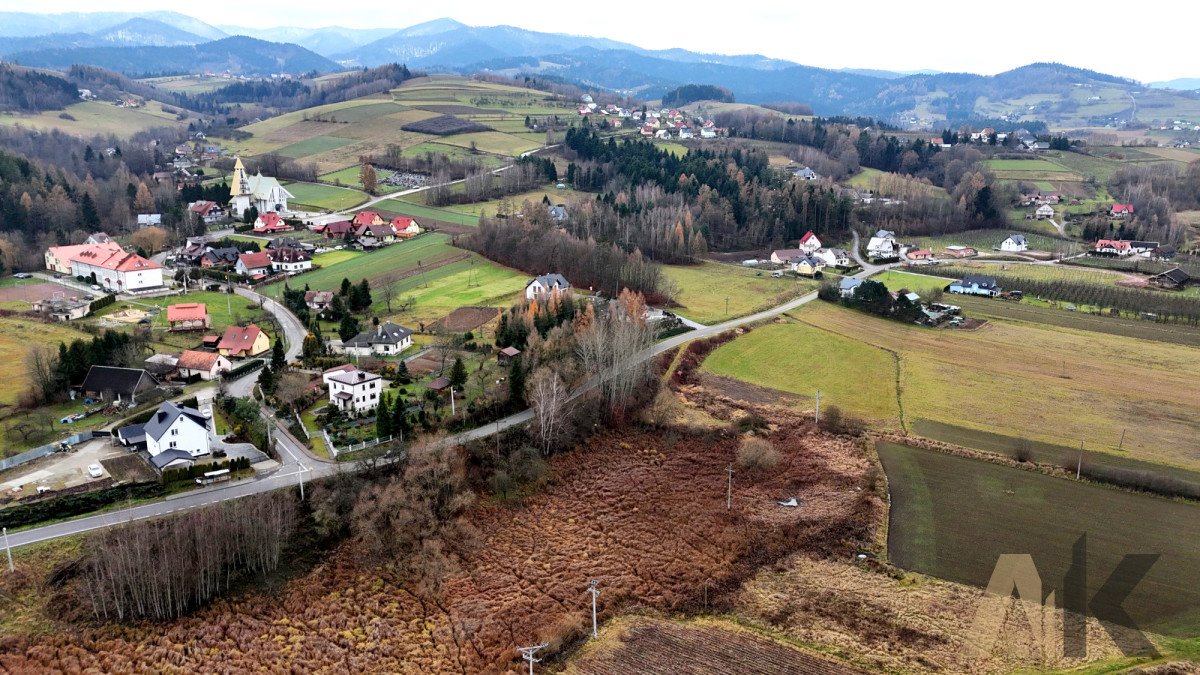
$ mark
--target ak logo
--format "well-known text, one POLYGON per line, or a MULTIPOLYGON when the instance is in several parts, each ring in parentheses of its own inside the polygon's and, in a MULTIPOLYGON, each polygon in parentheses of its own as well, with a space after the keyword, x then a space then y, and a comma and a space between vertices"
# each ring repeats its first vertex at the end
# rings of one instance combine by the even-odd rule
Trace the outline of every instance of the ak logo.
MULTIPOLYGON (((1127 656, 1148 655, 1154 657, 1160 656, 1154 646, 1124 609, 1123 603, 1159 558, 1159 554, 1127 554, 1089 600, 1087 582, 1087 544, 1085 533, 1073 544, 1071 564, 1063 580, 1061 628, 1062 658, 1083 658, 1087 652, 1087 616, 1097 619, 1121 652, 1127 656)), ((1035 642, 1049 655, 1048 647, 1054 644, 1059 610, 1056 606, 1054 591, 1044 594, 1041 578, 1030 554, 1001 554, 986 589, 986 596, 976 612, 969 643, 985 657, 990 654, 1001 631, 1014 593, 1023 610, 1035 642)))

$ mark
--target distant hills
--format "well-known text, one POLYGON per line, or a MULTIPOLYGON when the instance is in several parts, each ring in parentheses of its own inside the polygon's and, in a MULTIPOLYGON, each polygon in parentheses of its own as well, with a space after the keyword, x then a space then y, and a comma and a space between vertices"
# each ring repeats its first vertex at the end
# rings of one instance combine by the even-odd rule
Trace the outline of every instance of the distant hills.
POLYGON ((88 64, 138 77, 164 73, 227 72, 246 75, 268 75, 274 73, 328 72, 342 69, 339 65, 305 48, 291 44, 269 42, 241 36, 237 36, 195 45, 174 46, 102 47, 61 48, 19 52, 6 57, 19 65, 64 70, 75 64, 88 64))
POLYGON ((1149 87, 1180 90, 1200 90, 1200 78, 1178 78, 1173 80, 1154 82, 1149 83, 1149 87))

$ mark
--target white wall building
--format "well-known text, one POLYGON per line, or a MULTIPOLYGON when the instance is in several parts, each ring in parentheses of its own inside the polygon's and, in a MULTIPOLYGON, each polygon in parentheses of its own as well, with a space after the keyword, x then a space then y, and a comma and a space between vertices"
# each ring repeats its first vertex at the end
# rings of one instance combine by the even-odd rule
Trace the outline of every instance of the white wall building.
POLYGON ((208 419, 197 409, 179 406, 169 401, 163 403, 155 414, 144 426, 146 449, 152 458, 152 462, 158 469, 170 468, 171 461, 161 466, 154 459, 165 453, 171 453, 168 457, 185 452, 191 459, 208 454, 210 450, 208 419))
POLYGON ((345 412, 364 413, 371 411, 378 407, 383 389, 383 380, 379 375, 362 371, 356 368, 343 366, 325 372, 323 379, 327 385, 330 404, 345 412))

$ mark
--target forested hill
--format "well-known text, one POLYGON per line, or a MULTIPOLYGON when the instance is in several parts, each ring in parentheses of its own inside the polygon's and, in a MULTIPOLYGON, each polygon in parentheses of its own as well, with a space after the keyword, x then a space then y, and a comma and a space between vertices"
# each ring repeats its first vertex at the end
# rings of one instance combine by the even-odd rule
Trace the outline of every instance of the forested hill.
POLYGON ((78 100, 78 91, 75 85, 62 77, 37 71, 0 64, 0 111, 34 112, 44 110, 58 110, 78 100))

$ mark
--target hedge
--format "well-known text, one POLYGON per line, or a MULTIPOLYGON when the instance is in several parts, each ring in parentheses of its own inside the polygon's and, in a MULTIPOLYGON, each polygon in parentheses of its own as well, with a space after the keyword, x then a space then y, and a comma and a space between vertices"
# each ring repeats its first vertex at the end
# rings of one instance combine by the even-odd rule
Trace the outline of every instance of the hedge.
POLYGON ((110 295, 105 295, 96 300, 92 301, 89 306, 89 313, 95 312, 116 302, 116 296, 109 294, 110 295))
POLYGON ((210 464, 198 465, 194 464, 185 468, 167 470, 163 472, 162 479, 164 484, 187 481, 203 476, 206 472, 224 469, 228 469, 234 473, 252 468, 249 458, 242 457, 210 464))
POLYGON ((100 490, 67 495, 45 500, 11 506, 0 511, 0 526, 11 528, 34 524, 48 520, 65 518, 88 513, 109 505, 133 499, 142 499, 162 496, 166 490, 160 482, 146 482, 122 486, 118 486, 100 490))
POLYGON ((227 380, 237 379, 238 377, 262 368, 266 365, 266 361, 261 359, 255 359, 246 362, 232 369, 224 374, 223 378, 227 380))

